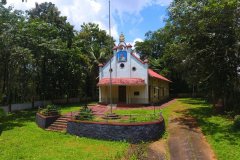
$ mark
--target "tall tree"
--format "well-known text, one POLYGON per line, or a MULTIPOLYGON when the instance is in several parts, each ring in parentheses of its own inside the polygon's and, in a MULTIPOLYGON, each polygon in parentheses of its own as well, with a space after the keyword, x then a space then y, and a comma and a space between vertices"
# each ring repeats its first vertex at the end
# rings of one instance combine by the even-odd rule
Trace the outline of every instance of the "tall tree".
POLYGON ((27 11, 30 20, 33 19, 40 19, 47 23, 54 25, 54 26, 58 29, 59 35, 63 40, 67 42, 68 49, 69 48, 70 48, 72 44, 72 40, 74 36, 73 26, 68 22, 67 21, 67 17, 65 16, 61 16, 61 13, 55 5, 56 4, 54 4, 50 2, 46 2, 44 3, 40 3, 42 4, 35 3, 35 8, 31 9, 28 11, 27 11))
POLYGON ((97 85, 98 71, 98 67, 99 63, 103 63, 107 61, 106 60, 110 58, 112 54, 112 50, 109 50, 109 46, 114 46, 114 42, 113 38, 108 36, 106 32, 106 31, 100 29, 98 25, 93 23, 84 24, 81 27, 81 28, 80 32, 76 35, 76 38, 75 45, 79 47, 81 51, 86 57, 87 61, 86 62, 87 69, 88 69, 86 89, 87 95, 91 97, 97 97, 97 88, 96 83, 97 85))

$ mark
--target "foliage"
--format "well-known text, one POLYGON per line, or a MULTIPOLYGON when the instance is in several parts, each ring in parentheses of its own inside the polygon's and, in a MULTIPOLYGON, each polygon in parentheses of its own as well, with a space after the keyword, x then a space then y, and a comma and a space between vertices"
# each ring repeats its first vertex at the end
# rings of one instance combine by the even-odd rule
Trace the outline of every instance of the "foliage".
POLYGON ((104 30, 99 29, 98 25, 92 23, 81 25, 82 29, 78 32, 73 30, 73 27, 61 13, 55 5, 50 2, 40 4, 36 3, 35 7, 25 12, 15 10, 11 7, 7 8, 0 3, 0 71, 0 96, 1 94, 0 103, 14 103, 29 102, 33 100, 38 100, 75 97, 82 97, 86 91, 88 97, 96 97, 97 93, 96 88, 96 79, 98 75, 96 71, 98 68, 98 63, 103 62, 110 55, 109 46, 111 43, 113 47, 113 38, 111 42, 109 37, 104 30), (4 99, 2 98, 4 94, 4 99))
POLYGON ((81 108, 78 115, 75 116, 75 119, 80 120, 93 120, 94 118, 94 116, 92 110, 90 109, 86 106, 85 106, 81 108))
POLYGON ((136 49, 144 55, 147 55, 150 60, 150 66, 155 70, 167 76, 176 83, 172 89, 182 91, 189 92, 189 89, 204 93, 208 99, 214 102, 220 98, 223 99, 227 110, 231 110, 239 108, 240 79, 239 74, 240 54, 239 39, 240 35, 239 22, 240 13, 239 9, 240 3, 236 0, 231 0, 227 1, 223 0, 216 1, 194 0, 174 0, 171 4, 168 10, 169 17, 166 21, 165 27, 154 32, 148 32, 146 35, 146 39, 144 42, 138 43, 136 49), (175 88, 179 86, 182 88, 175 88))
POLYGON ((85 88, 85 92, 87 97, 97 98, 97 85, 96 87, 97 82, 96 78, 98 77, 98 72, 95 72, 98 70, 98 66, 100 63, 104 63, 109 59, 112 54, 112 50, 109 50, 109 47, 113 47, 114 46, 114 42, 113 38, 108 36, 105 30, 101 30, 97 24, 91 23, 83 23, 85 24, 81 25, 81 30, 76 35, 73 45, 78 48, 83 55, 85 59, 85 66, 87 71, 85 88))
POLYGON ((6 116, 6 115, 3 109, 1 107, 0 109, 0 119, 6 116))
POLYGON ((46 108, 40 109, 39 112, 43 115, 47 116, 51 116, 60 115, 60 108, 55 105, 47 105, 46 108))
POLYGON ((234 118, 234 128, 239 129, 240 129, 240 115, 236 115, 234 118))

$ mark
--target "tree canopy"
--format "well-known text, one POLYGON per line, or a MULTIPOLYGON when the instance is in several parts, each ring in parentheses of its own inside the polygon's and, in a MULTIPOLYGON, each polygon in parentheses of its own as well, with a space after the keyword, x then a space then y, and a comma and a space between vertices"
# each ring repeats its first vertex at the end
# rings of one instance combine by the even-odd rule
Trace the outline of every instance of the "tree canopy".
POLYGON ((40 4, 36 3, 35 8, 29 10, 25 12, 15 10, 11 7, 6 8, 0 3, 0 78, 0 103, 30 102, 33 98, 38 99, 49 99, 71 97, 96 97, 97 93, 96 87, 98 63, 104 61, 111 53, 108 48, 111 43, 113 47, 113 39, 109 37, 105 31, 100 29, 98 25, 91 23, 82 25, 80 31, 75 31, 73 27, 61 13, 55 5, 50 2, 46 2, 40 4))
MULTIPOLYGON (((144 56, 148 56, 153 67, 172 79, 184 81, 190 88, 195 87, 199 92, 204 93, 205 97, 209 98, 214 101, 218 99, 224 100, 225 106, 229 106, 227 109, 236 107, 240 104, 239 99, 240 83, 239 76, 240 57, 239 50, 240 44, 239 19, 240 15, 239 6, 239 1, 235 0, 220 0, 214 1, 210 0, 174 0, 169 7, 169 17, 166 22, 166 26, 163 28, 153 32, 148 32, 146 35, 146 40, 143 42, 137 43, 136 49, 144 56)), ((183 87, 181 91, 186 91, 183 84, 183 87)))

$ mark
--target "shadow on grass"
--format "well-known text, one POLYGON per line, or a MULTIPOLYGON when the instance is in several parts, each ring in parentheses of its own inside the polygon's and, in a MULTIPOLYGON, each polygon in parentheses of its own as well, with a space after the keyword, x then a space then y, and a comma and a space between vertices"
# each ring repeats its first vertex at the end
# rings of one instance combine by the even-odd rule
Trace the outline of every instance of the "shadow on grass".
POLYGON ((193 116, 197 121, 197 125, 200 126, 204 134, 213 137, 216 142, 223 141, 232 145, 237 145, 237 143, 240 139, 240 131, 233 128, 233 124, 232 123, 226 116, 222 115, 218 115, 214 113, 213 109, 210 103, 209 105, 206 101, 199 99, 180 99, 179 101, 192 106, 188 108, 188 109, 182 112, 185 117, 193 116))
POLYGON ((1 123, 0 130, 0 136, 2 132, 3 131, 10 130, 15 128, 16 127, 22 127, 26 125, 25 123, 28 122, 33 122, 35 121, 35 117, 37 110, 35 109, 31 109, 33 110, 27 110, 19 111, 11 113, 8 115, 0 119, 1 123))
POLYGON ((208 103, 204 100, 200 98, 193 98, 195 99, 191 98, 186 98, 188 99, 179 99, 179 101, 184 103, 187 104, 194 105, 198 105, 209 106, 209 103, 208 103))

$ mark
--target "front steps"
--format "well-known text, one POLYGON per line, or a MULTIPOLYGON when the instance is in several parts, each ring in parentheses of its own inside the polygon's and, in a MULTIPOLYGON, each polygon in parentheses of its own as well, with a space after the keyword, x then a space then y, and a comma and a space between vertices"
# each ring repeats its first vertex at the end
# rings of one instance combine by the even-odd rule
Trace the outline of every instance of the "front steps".
POLYGON ((55 131, 62 132, 66 131, 68 119, 69 120, 71 119, 71 115, 64 115, 60 117, 45 130, 51 131, 55 131))

